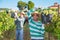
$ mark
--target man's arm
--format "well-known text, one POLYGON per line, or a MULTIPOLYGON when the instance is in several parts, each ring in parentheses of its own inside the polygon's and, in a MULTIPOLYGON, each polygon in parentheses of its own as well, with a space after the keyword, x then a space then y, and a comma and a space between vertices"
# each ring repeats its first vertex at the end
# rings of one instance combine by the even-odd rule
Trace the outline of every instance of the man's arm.
POLYGON ((30 9, 27 13, 28 19, 28 21, 31 20, 32 16, 31 18, 31 14, 30 9))
POLYGON ((40 32, 43 34, 45 33, 45 28, 43 23, 42 26, 42 30, 44 30, 40 32))

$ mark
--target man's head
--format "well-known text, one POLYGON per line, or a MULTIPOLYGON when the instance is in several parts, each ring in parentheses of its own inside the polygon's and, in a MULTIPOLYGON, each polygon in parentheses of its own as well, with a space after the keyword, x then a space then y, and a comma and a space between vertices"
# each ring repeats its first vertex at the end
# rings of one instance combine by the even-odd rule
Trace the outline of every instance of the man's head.
POLYGON ((24 11, 23 13, 22 11, 20 14, 20 17, 24 17, 25 15, 24 11))
POLYGON ((33 12, 32 14, 33 20, 37 21, 39 16, 39 13, 37 12, 33 12))

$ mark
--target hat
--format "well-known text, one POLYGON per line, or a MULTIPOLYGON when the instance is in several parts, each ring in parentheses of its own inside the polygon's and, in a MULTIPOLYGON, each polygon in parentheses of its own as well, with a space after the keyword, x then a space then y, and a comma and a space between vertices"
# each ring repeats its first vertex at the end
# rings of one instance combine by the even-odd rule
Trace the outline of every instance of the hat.
POLYGON ((31 15, 33 16, 35 14, 39 16, 39 13, 36 11, 34 11, 31 15))

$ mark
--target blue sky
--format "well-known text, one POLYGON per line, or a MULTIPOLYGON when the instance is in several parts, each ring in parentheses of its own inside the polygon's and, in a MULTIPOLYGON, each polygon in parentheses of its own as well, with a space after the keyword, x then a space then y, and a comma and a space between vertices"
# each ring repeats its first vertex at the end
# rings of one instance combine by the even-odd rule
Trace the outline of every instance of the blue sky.
MULTIPOLYGON (((59 4, 60 4, 60 0, 31 0, 32 1, 35 3, 35 7, 40 7, 38 6, 45 8, 52 5, 56 2, 59 4)), ((20 0, 0 0, 0 8, 7 8, 18 9, 17 6, 17 2, 20 0)), ((22 1, 26 2, 30 1, 28 0, 22 0, 22 1)))

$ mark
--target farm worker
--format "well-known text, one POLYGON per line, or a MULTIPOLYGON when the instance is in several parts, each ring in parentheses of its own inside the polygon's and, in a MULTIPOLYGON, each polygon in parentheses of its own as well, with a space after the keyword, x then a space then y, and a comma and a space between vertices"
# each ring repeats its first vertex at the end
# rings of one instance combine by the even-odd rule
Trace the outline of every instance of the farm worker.
POLYGON ((23 37, 23 26, 25 18, 24 17, 25 13, 23 12, 21 12, 19 17, 16 17, 15 21, 16 27, 16 40, 24 40, 23 37))
POLYGON ((44 40, 44 32, 45 32, 44 28, 44 24, 42 24, 42 22, 38 20, 39 16, 39 13, 35 11, 31 12, 30 9, 27 14, 28 14, 29 27, 30 31, 31 40, 44 40))

